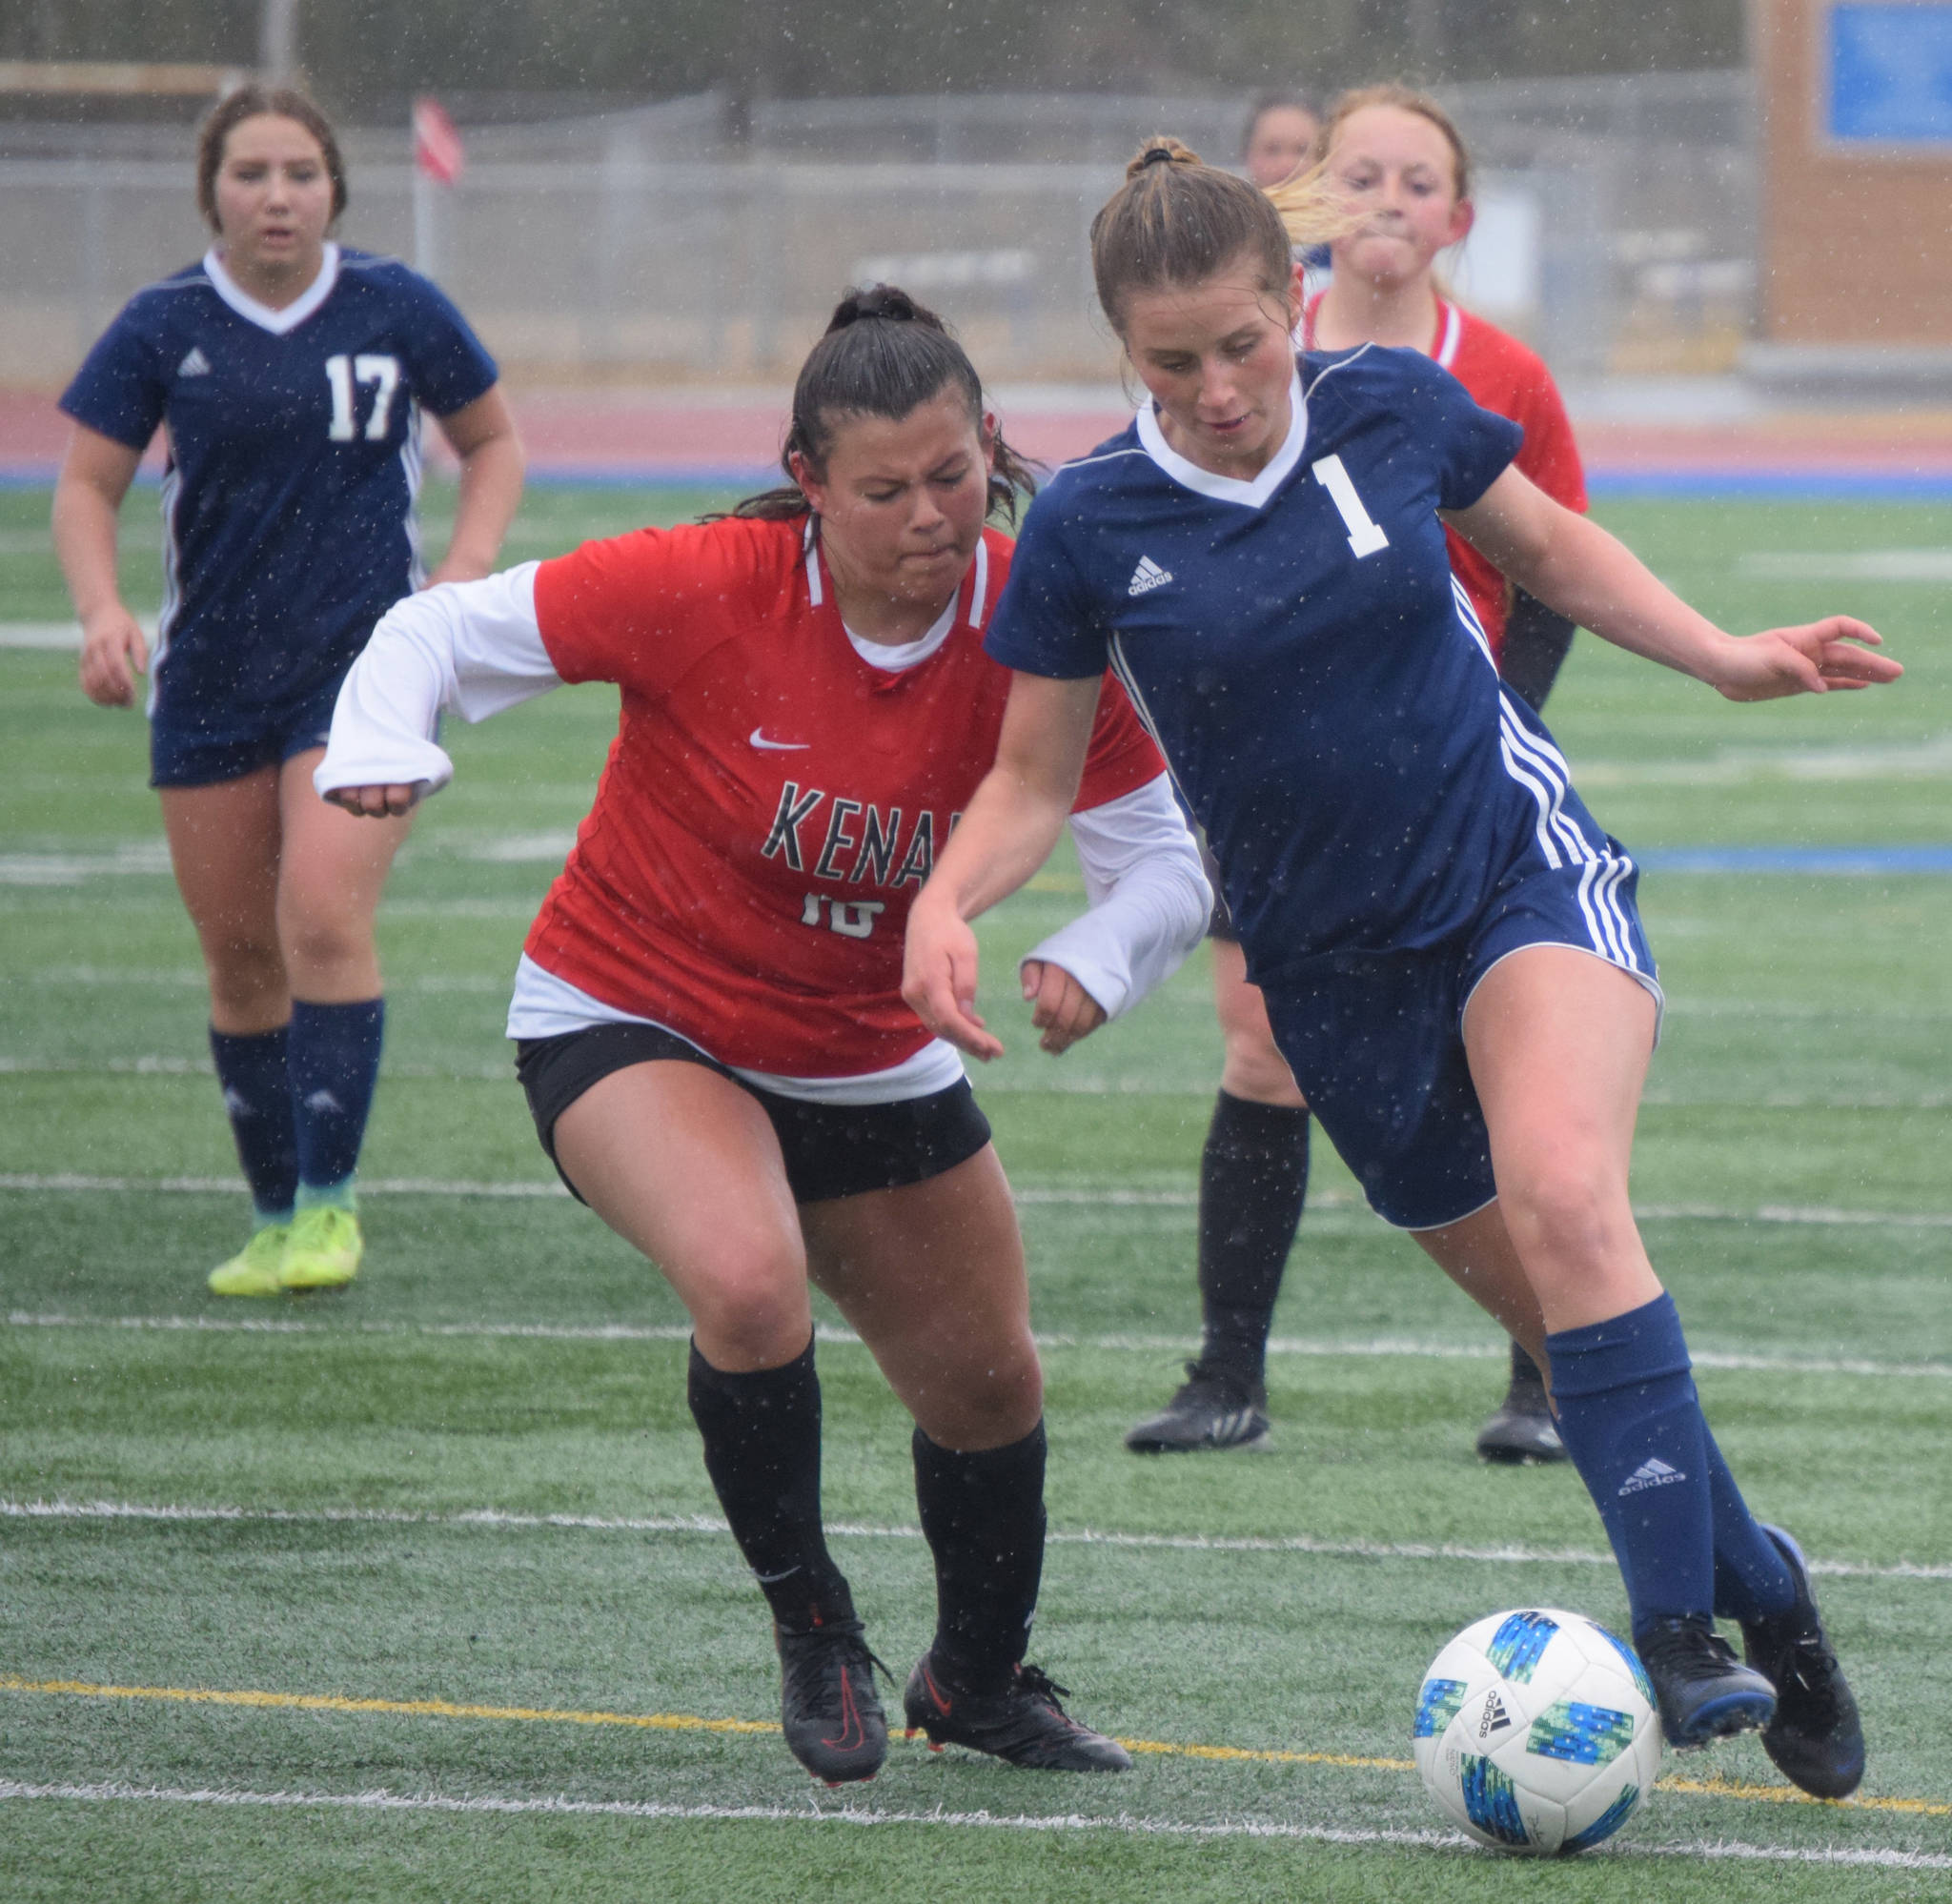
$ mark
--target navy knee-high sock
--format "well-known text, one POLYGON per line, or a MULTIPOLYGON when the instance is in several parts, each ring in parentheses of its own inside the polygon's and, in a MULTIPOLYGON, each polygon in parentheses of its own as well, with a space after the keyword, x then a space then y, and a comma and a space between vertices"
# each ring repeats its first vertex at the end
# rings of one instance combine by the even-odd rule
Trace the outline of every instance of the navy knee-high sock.
POLYGON ((1744 1622, 1787 1610, 1796 1598, 1796 1585, 1779 1550, 1758 1524, 1742 1497, 1711 1432, 1704 1428, 1713 1510, 1715 1551, 1715 1613, 1744 1622))
POLYGON ((300 1203, 339 1201, 347 1196, 356 1171, 380 1062, 384 1018, 384 999, 344 1003, 295 1002, 290 1029, 289 1063, 295 1122, 300 1203))
POLYGON ((211 1027, 210 1045, 239 1160, 252 1194, 256 1220, 260 1225, 290 1222, 299 1176, 292 1087, 288 1068, 288 1036, 286 1026, 259 1034, 227 1034, 211 1027))
POLYGON ((1692 1378, 1685 1342, 1673 1302, 1665 1292, 1650 1304, 1597 1324, 1552 1334, 1546 1338, 1561 1436, 1600 1514, 1622 1572, 1636 1630, 1661 1616, 1710 1615, 1716 1601, 1715 1516, 1709 1439, 1692 1378))

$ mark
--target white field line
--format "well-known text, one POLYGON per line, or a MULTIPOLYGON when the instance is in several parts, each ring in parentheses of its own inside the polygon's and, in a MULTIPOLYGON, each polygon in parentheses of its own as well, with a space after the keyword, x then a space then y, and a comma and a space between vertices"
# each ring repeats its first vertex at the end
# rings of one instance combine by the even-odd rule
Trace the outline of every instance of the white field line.
MULTIPOLYGON (((181 1524, 365 1525, 519 1531, 546 1530, 720 1536, 730 1531, 722 1518, 706 1515, 631 1517, 522 1514, 486 1508, 446 1514, 402 1509, 314 1509, 0 1499, 0 1520, 108 1521, 181 1524)), ((1153 1533, 1085 1529, 1051 1530, 1049 1545, 1129 1550, 1241 1553, 1523 1566, 1552 1565, 1608 1568, 1616 1564, 1610 1552, 1594 1550, 1327 1539, 1311 1536, 1235 1536, 1153 1533)), ((1812 1559, 1811 1571, 1835 1578, 1952 1581, 1952 1565, 1903 1561, 1884 1564, 1812 1559)), ((824 1529, 831 1537, 915 1542, 923 1537, 918 1526, 829 1522, 824 1529)))
MULTIPOLYGON (((1646 1204, 1634 1206, 1639 1221, 1680 1221, 1821 1226, 1952 1229, 1952 1211, 1876 1211, 1826 1205, 1766 1205, 1745 1207, 1702 1204, 1646 1204)), ((103 1194, 238 1194, 245 1188, 241 1180, 223 1177, 130 1177, 57 1171, 53 1173, 0 1173, 0 1192, 103 1194)), ((1196 1208, 1198 1196, 1191 1190, 1080 1185, 1017 1186, 1012 1195, 1020 1206, 1196 1208)), ((561 1199, 568 1194, 559 1182, 537 1180, 469 1180, 397 1178, 360 1180, 361 1196, 407 1195, 464 1199, 561 1199)), ((1345 1192, 1327 1190, 1311 1196, 1309 1211, 1373 1220, 1345 1192)))
MULTIPOLYGON (((690 1325, 357 1322, 326 1323, 274 1317, 192 1316, 96 1316, 15 1309, 0 1317, 0 1326, 18 1328, 101 1329, 193 1333, 531 1340, 577 1342, 682 1342, 690 1339, 690 1325)), ((1879 1379, 1952 1380, 1952 1363, 1891 1363, 1862 1358, 1822 1358, 1696 1349, 1691 1351, 1694 1367, 1714 1370, 1798 1375, 1840 1375, 1879 1379)), ((1495 1343, 1445 1343, 1391 1337, 1347 1340, 1271 1337, 1266 1347, 1271 1355, 1318 1359, 1398 1359, 1454 1361, 1502 1361, 1506 1348, 1495 1343)), ((1032 1337, 1040 1349, 1181 1356, 1198 1347, 1193 1337, 1116 1332, 1091 1335, 1039 1331, 1032 1337)), ((844 1328, 817 1323, 815 1335, 822 1345, 859 1346, 859 1336, 844 1328)))
MULTIPOLYGON (((0 1781, 0 1800, 159 1803, 273 1809, 474 1815, 614 1818, 672 1822, 703 1821, 879 1827, 903 1826, 1056 1833, 1094 1833, 1190 1840, 1247 1839, 1301 1842, 1351 1847, 1386 1846, 1446 1852, 1476 1851, 1461 1833, 1431 1831, 1361 1830, 1259 1820, 1177 1821, 1137 1817, 1130 1813, 1001 1814, 986 1812, 902 1812, 808 1800, 802 1806, 729 1806, 546 1797, 453 1796, 440 1793, 254 1792, 233 1788, 189 1789, 111 1783, 85 1785, 0 1781)), ((1775 1847, 1720 1840, 1661 1845, 1609 1844, 1587 1856, 1612 1859, 1656 1857, 1924 1871, 1952 1869, 1952 1854, 1850 1847, 1775 1847)))
MULTIPOLYGON (((1952 1092, 1857 1092, 1846 1096, 1806 1091, 1774 1091, 1736 1098, 1654 1088, 1641 1095, 1644 1107, 1833 1112, 1938 1112, 1952 1108, 1952 1092)), ((214 1066, 208 1058, 156 1055, 111 1058, 64 1058, 0 1055, 0 1075, 96 1076, 214 1076, 214 1066)), ((990 1089, 1027 1095, 1107 1098, 1189 1094, 1185 1075, 1116 1076, 1080 1071, 1038 1074, 990 1089)), ((381 1075, 397 1080, 502 1083, 514 1080, 513 1056, 503 1063, 476 1065, 415 1063, 387 1059, 381 1075)), ((499 982, 435 978, 391 985, 391 992, 420 995, 475 994, 499 996, 505 988, 499 982)))

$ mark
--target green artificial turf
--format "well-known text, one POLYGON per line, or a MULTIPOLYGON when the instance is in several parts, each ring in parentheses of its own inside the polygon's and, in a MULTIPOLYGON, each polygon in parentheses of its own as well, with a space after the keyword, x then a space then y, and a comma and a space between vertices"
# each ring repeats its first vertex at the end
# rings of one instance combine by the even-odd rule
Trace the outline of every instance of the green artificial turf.
MULTIPOLYGON (((1863 1702, 1872 1763, 1860 1807, 1792 1803, 1754 1740, 1684 1761, 1612 1848, 1539 1868, 1456 1848, 1403 1761, 1421 1671, 1450 1632, 1500 1605, 1568 1604, 1617 1626, 1625 1609, 1596 1514, 1568 1470, 1482 1468, 1469 1440, 1501 1387, 1499 1340, 1411 1246, 1368 1216, 1326 1144, 1276 1327, 1270 1453, 1149 1463, 1124 1452, 1122 1430, 1169 1393, 1195 1331, 1192 1187, 1219 1059, 1202 954, 1138 1012, 1058 1063, 1037 1054, 1007 988, 1014 959, 1080 902, 1067 856, 984 925, 987 1008, 1011 1048, 977 1084, 1020 1196, 1049 1389, 1051 1543, 1035 1649, 1090 1721, 1157 1747, 1119 1780, 1043 1779, 900 1742, 872 1789, 820 1793, 769 1733, 681 1722, 776 1717, 777 1684, 761 1605, 717 1520, 682 1395, 682 1313, 650 1268, 556 1188, 513 1082, 499 1023, 520 937, 589 800, 615 712, 606 690, 570 689, 477 729, 450 728, 459 777, 421 816, 380 916, 390 1000, 388 1060, 363 1167, 369 1266, 344 1297, 254 1305, 210 1298, 202 1275, 239 1241, 247 1213, 209 1071, 197 952, 162 857, 139 718, 88 707, 64 654, 0 650, 0 1893, 10 1898, 850 1898, 891 1894, 1151 1899, 1923 1899, 1952 1894, 1952 1483, 1942 1455, 1952 1420, 1950 880, 1648 871, 1641 900, 1671 1003, 1642 1116, 1634 1187, 1651 1251, 1684 1309, 1715 1429, 1759 1510, 1790 1523, 1821 1564, 1824 1609, 1863 1702), (193 1691, 324 1703, 190 1702, 193 1691)), ((1910 673, 1887 693, 1743 709, 1581 638, 1551 714, 1593 806, 1633 847, 1942 843, 1952 837, 1952 631, 1933 588, 1780 579, 1782 558, 1952 544, 1952 510, 1633 503, 1602 512, 1703 609, 1739 628, 1842 608, 1880 623, 1910 673)), ((899 1673, 927 1638, 929 1596, 901 1412, 857 1344, 824 1343, 827 1507, 875 1644, 899 1673)), ((714 498, 534 491, 509 548, 521 558, 714 498)), ((0 621, 63 617, 38 495, 0 492, 0 621)), ((131 599, 156 599, 138 496, 129 507, 131 599)))

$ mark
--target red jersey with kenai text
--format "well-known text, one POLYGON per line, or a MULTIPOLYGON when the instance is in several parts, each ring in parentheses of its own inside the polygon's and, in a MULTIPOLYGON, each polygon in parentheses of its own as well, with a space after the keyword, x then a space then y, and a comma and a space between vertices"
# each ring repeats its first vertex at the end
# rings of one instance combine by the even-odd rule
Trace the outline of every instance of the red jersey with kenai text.
MULTIPOLYGON (((1588 506, 1582 466, 1563 401, 1549 370, 1538 355, 1516 338, 1449 300, 1438 298, 1436 332, 1427 354, 1455 376, 1480 407, 1518 422, 1526 435, 1513 464, 1547 495, 1569 509, 1584 514, 1588 506)), ((1454 531, 1446 528, 1452 567, 1469 596, 1495 657, 1501 657, 1511 596, 1510 584, 1499 570, 1454 531)), ((1315 350, 1314 326, 1323 293, 1313 295, 1304 314, 1304 347, 1315 350)))
MULTIPOLYGON (((982 636, 1010 562, 1011 540, 986 530, 954 604, 954 624, 940 649, 900 673, 870 666, 850 642, 805 521, 720 520, 706 525, 636 531, 541 564, 534 583, 537 623, 556 672, 566 681, 611 680, 621 687, 620 721, 591 813, 525 943, 536 964, 617 1009, 668 1025, 731 1066, 789 1076, 851 1076, 889 1068, 918 1052, 930 1037, 900 997, 905 916, 951 826, 992 763, 1011 676, 983 653, 982 636)), ((1107 681, 1077 804, 1083 811, 1138 789, 1165 769, 1117 684, 1107 681)))

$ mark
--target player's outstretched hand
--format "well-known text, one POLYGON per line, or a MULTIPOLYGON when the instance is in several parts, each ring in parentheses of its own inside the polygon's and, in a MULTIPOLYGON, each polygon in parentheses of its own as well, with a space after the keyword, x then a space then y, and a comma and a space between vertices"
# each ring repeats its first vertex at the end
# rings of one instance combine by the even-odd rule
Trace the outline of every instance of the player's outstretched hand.
POLYGON ((424 788, 425 782, 343 787, 334 789, 322 796, 324 800, 357 817, 385 818, 407 814, 417 801, 424 788))
POLYGON ((79 668, 80 686, 91 700, 102 706, 129 706, 134 701, 134 676, 148 669, 147 640, 135 618, 119 603, 98 612, 84 628, 79 668))
POLYGON ((1859 689, 1894 680, 1904 672, 1900 662, 1870 651, 1881 645, 1881 638, 1869 625, 1848 617, 1830 617, 1814 623, 1770 630, 1731 641, 1714 684, 1724 697, 1741 702, 1840 689, 1859 689))
POLYGON ((1033 1005, 1032 1025, 1041 1032, 1040 1048, 1052 1055, 1060 1055, 1106 1023, 1106 1013, 1072 974, 1048 961, 1032 960, 1025 962, 1021 973, 1024 999, 1033 1005))
POLYGON ((905 939, 903 997, 927 1028, 975 1058, 987 1062, 1003 1053, 1001 1042, 988 1032, 975 1006, 978 979, 978 950, 974 932, 948 901, 931 899, 926 887, 910 911, 905 939))

